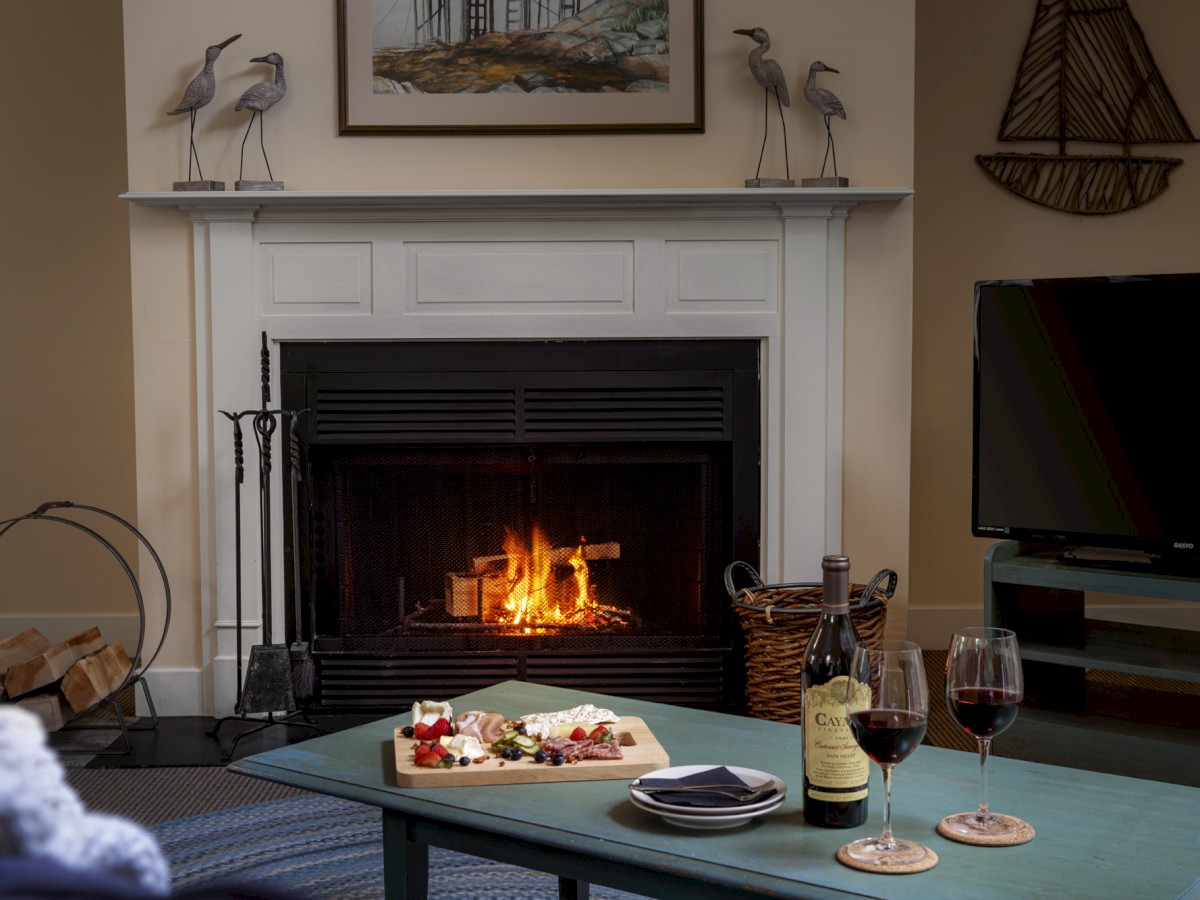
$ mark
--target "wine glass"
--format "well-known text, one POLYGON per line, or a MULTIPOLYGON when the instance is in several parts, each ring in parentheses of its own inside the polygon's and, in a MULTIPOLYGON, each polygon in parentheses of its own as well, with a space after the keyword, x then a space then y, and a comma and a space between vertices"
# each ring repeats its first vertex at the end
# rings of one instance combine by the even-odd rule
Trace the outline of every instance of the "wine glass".
POLYGON ((884 641, 876 650, 861 642, 855 647, 847 687, 846 706, 851 732, 861 749, 881 767, 885 794, 882 834, 878 837, 864 838, 846 845, 842 851, 857 863, 880 867, 933 865, 937 857, 931 850, 915 842, 897 839, 891 831, 891 788, 893 768, 911 754, 923 739, 928 725, 929 700, 921 648, 918 644, 907 641, 884 641))
POLYGON ((1007 843, 1012 838, 1032 834, 1028 824, 1014 817, 991 812, 988 807, 986 764, 993 738, 1009 727, 1016 718, 1023 695, 1023 676, 1017 637, 1012 630, 993 627, 970 627, 954 632, 948 652, 946 682, 946 700, 951 716, 969 734, 977 739, 980 758, 980 798, 978 811, 947 816, 939 825, 938 831, 947 837, 975 843, 1007 843))

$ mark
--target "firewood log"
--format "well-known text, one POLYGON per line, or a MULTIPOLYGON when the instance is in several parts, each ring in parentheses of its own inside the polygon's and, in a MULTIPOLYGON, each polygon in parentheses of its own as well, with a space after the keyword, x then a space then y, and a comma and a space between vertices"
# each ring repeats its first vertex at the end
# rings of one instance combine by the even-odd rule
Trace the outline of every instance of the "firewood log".
POLYGON ((38 716, 46 731, 56 731, 73 718, 74 713, 59 689, 55 688, 51 690, 30 694, 17 700, 15 704, 38 716))
POLYGON ((86 711, 110 696, 121 684, 133 664, 118 640, 100 650, 81 659, 73 664, 62 680, 62 692, 71 708, 77 713, 86 711))
POLYGON ((10 666, 5 676, 5 690, 10 698, 16 698, 43 687, 54 684, 63 677, 76 660, 71 648, 65 641, 51 646, 40 652, 10 666))
POLYGON ((21 662, 50 647, 50 642, 37 628, 31 627, 0 642, 0 676, 4 675, 13 664, 21 662))

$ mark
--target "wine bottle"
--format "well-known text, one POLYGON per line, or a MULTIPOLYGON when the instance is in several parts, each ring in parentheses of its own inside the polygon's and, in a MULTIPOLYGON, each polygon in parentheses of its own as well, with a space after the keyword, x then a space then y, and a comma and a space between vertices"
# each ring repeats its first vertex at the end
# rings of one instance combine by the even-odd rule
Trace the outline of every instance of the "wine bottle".
POLYGON ((867 786, 870 768, 869 758, 851 734, 845 705, 847 683, 854 647, 860 640, 849 610, 849 558, 831 555, 823 557, 823 606, 816 626, 806 646, 802 666, 802 721, 803 815, 806 823, 833 828, 855 827, 864 823, 867 816, 867 786))

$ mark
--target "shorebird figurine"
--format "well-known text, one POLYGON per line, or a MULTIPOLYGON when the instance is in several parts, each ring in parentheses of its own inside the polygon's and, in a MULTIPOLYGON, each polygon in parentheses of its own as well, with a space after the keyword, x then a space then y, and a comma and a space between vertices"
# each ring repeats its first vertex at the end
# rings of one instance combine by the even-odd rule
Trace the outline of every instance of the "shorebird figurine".
POLYGON ((194 158, 200 181, 204 179, 194 141, 194 133, 197 111, 211 102, 215 94, 216 82, 214 71, 214 64, 224 48, 242 36, 237 34, 222 42, 206 48, 204 65, 200 71, 187 86, 181 99, 175 108, 168 111, 167 115, 179 115, 185 112, 190 113, 188 182, 191 183, 191 167, 194 158))
MULTIPOLYGON (((264 112, 284 97, 287 89, 282 56, 275 51, 264 56, 253 58, 249 61, 271 64, 274 68, 274 79, 270 82, 261 82, 252 86, 242 94, 235 107, 235 112, 248 108, 253 111, 242 141, 239 169, 239 187, 249 184, 242 181, 242 173, 244 165, 244 146, 255 118, 258 117, 260 126, 260 146, 266 165, 271 187, 279 183, 274 182, 264 144, 262 119, 264 112)), ((255 187, 264 187, 263 183, 255 183, 255 187)))
POLYGON ((831 67, 818 60, 810 64, 809 73, 804 88, 805 99, 822 114, 827 134, 826 151, 820 177, 824 177, 826 164, 832 152, 834 177, 837 177, 836 151, 830 125, 831 118, 835 116, 846 120, 846 112, 842 103, 831 91, 816 86, 816 77, 818 72, 831 72, 836 74, 840 71, 831 67))
POLYGON ((751 29, 735 29, 734 33, 747 35, 759 45, 749 53, 749 69, 756 82, 764 88, 764 133, 756 175, 754 181, 758 182, 767 138, 770 94, 774 93, 776 99, 783 131, 785 172, 790 182, 790 170, 788 160, 786 122, 783 115, 783 107, 790 106, 790 97, 784 73, 779 63, 764 56, 771 44, 768 32, 759 26, 751 29))

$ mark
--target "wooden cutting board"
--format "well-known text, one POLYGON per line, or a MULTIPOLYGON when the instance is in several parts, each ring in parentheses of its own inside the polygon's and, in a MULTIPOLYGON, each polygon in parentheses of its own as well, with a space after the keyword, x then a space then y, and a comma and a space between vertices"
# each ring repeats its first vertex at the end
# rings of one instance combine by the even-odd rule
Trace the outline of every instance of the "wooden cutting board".
POLYGON ((515 761, 492 757, 483 762, 448 769, 417 767, 413 761, 413 739, 403 737, 400 728, 395 729, 394 740, 398 787, 444 787, 596 780, 631 779, 670 765, 669 757, 641 718, 623 717, 611 727, 621 745, 624 758, 619 760, 591 759, 557 766, 547 763, 537 764, 530 755, 515 761))

